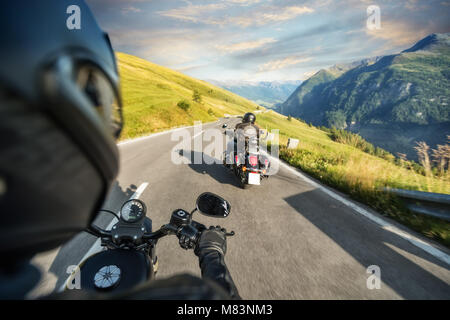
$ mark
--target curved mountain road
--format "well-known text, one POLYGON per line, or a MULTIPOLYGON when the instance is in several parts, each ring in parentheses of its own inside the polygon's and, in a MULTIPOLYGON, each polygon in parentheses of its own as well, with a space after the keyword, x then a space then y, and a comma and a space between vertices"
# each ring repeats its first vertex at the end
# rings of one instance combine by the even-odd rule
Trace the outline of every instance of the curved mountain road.
MULTIPOLYGON (((178 208, 193 209, 198 195, 206 191, 214 192, 228 200, 232 207, 230 216, 226 219, 208 218, 196 213, 194 219, 207 225, 219 224, 237 233, 228 239, 228 248, 225 260, 243 298, 254 299, 450 299, 450 272, 449 265, 380 226, 311 184, 297 177, 283 166, 276 175, 247 190, 240 189, 236 177, 222 165, 172 164, 171 153, 178 141, 171 141, 171 133, 167 132, 125 143, 120 145, 121 169, 118 180, 103 208, 117 211, 124 200, 128 199, 142 183, 149 182, 140 197, 146 204, 155 229, 168 222, 172 211, 178 208), (381 273, 381 289, 367 289, 367 268, 372 265, 380 266, 381 273)), ((37 296, 60 288, 67 277, 67 266, 78 263, 95 242, 93 236, 82 233, 62 248, 35 257, 34 262, 46 275, 30 297, 37 296)), ((157 279, 184 272, 200 275, 197 258, 192 251, 186 251, 180 248, 176 236, 162 238, 157 245, 159 268, 157 279)), ((203 129, 214 127, 221 128, 223 123, 234 125, 237 119, 222 119, 217 122, 204 125, 203 129)), ((105 216, 100 223, 106 226, 112 219, 105 216)), ((440 248, 447 256, 450 250, 440 248)), ((203 138, 201 133, 192 140, 203 138)), ((199 150, 188 154, 203 153, 199 150)), ((192 137, 194 129, 189 127, 192 137)))

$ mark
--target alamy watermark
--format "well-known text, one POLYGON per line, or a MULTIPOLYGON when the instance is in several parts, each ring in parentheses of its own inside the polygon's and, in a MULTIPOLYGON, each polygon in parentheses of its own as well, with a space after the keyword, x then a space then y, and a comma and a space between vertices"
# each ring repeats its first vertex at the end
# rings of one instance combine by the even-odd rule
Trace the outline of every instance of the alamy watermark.
POLYGON ((66 270, 66 273, 70 274, 70 275, 66 283, 66 288, 70 290, 77 289, 81 289, 81 274, 79 266, 75 265, 69 265, 66 270))
POLYGON ((366 285, 369 290, 378 289, 382 288, 381 287, 381 270, 379 266, 375 265, 371 265, 366 269, 366 273, 370 274, 371 275, 367 278, 366 285))
POLYGON ((381 29, 381 18, 380 7, 376 5, 371 5, 369 6, 368 6, 366 11, 367 13, 367 19, 366 23, 367 29, 372 30, 377 30, 381 29))
POLYGON ((81 28, 81 11, 79 6, 77 5, 71 5, 67 7, 66 12, 69 15, 66 20, 66 25, 69 30, 80 30, 81 28))

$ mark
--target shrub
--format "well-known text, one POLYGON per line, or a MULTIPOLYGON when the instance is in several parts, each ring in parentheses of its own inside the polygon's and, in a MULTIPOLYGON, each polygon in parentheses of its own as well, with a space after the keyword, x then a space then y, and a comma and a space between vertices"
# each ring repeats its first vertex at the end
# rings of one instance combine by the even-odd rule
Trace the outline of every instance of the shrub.
POLYGON ((186 111, 190 108, 190 104, 187 101, 183 100, 181 102, 180 100, 177 104, 177 106, 185 111, 186 111))
POLYGON ((331 129, 327 127, 323 126, 320 126, 319 129, 329 134, 331 134, 331 129))
POLYGON ((350 145, 367 153, 378 157, 382 158, 391 162, 395 162, 395 156, 380 147, 376 147, 372 144, 368 142, 358 134, 345 130, 333 128, 332 129, 324 130, 321 126, 321 129, 329 133, 331 139, 337 142, 345 144, 350 145))

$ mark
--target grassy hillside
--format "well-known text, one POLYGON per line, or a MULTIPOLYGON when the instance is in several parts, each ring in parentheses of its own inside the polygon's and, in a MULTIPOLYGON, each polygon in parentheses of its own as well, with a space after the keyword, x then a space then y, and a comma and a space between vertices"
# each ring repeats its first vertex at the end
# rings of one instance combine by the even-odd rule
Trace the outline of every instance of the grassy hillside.
POLYGON ((204 122, 213 121, 225 114, 239 114, 255 110, 258 106, 254 103, 232 93, 200 80, 195 79, 175 71, 157 65, 140 58, 128 54, 116 52, 121 80, 121 88, 124 105, 124 113, 125 125, 120 139, 127 139, 136 137, 182 125, 191 125, 194 121, 199 120, 204 122), (201 101, 193 101, 194 89, 201 95, 201 101), (177 105, 182 101, 188 104, 189 108, 185 110, 177 105))
POLYGON ((257 122, 263 129, 280 129, 280 158, 327 184, 349 195, 353 198, 369 205, 381 213, 413 229, 450 247, 450 222, 411 213, 396 199, 379 190, 385 187, 389 187, 450 194, 450 181, 446 178, 427 177, 417 173, 393 162, 371 155, 351 146, 333 141, 328 133, 293 118, 289 121, 286 117, 272 111, 257 115, 257 122), (285 149, 288 137, 297 138, 300 142, 298 148, 294 150, 285 149))

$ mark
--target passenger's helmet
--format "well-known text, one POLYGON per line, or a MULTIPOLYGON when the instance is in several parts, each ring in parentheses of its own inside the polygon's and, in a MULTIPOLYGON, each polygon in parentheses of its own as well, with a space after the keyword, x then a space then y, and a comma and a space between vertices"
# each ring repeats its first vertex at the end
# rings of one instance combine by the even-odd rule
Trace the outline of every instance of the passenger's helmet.
POLYGON ((60 245, 85 228, 93 220, 118 172, 119 158, 115 139, 119 136, 122 126, 122 117, 118 73, 114 54, 108 36, 100 29, 87 5, 80 0, 59 1, 12 1, 4 3, 0 12, 0 192, 0 254, 9 259, 19 258, 60 245), (70 27, 70 16, 80 9, 80 29, 70 27))
POLYGON ((256 119, 256 116, 252 113, 249 112, 249 113, 244 114, 242 122, 245 123, 250 123, 254 124, 256 119))

